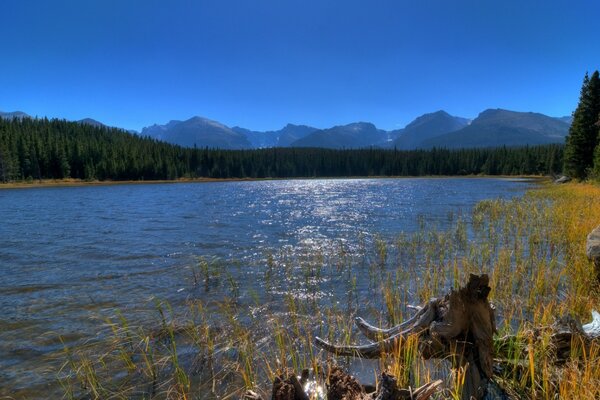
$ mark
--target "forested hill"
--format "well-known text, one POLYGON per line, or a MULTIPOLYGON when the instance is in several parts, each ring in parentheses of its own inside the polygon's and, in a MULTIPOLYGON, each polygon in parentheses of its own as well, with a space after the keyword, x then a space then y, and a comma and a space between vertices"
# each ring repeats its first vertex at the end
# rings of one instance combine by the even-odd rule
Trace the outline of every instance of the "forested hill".
POLYGON ((480 174, 545 174, 561 171, 563 149, 561 145, 514 148, 446 150, 442 149, 402 151, 377 149, 345 150, 306 148, 276 148, 256 150, 220 150, 184 148, 131 134, 119 129, 57 120, 22 118, 20 119, 0 120, 0 181, 73 178, 91 180, 149 180, 205 177, 214 178, 315 177, 455 175, 480 174))

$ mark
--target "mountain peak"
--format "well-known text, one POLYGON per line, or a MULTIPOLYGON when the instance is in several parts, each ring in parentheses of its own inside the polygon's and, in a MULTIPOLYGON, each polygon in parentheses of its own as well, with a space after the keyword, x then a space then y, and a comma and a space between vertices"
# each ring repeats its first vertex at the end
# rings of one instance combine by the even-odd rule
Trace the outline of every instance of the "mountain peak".
POLYGON ((464 118, 452 116, 442 109, 438 111, 421 115, 414 120, 405 127, 394 143, 397 148, 402 149, 412 149, 419 148, 424 141, 431 138, 448 133, 456 131, 468 125, 470 121, 464 118))
POLYGON ((355 130, 375 129, 376 129, 375 125, 374 124, 369 122, 359 121, 360 122, 355 122, 345 125, 345 126, 355 130))
POLYGON ((182 122, 186 124, 191 124, 208 126, 213 127, 219 129, 229 130, 230 128, 223 124, 217 121, 209 119, 204 117, 198 116, 194 116, 182 122))
POLYGON ((250 143, 245 135, 232 129, 221 123, 199 116, 194 116, 184 121, 172 120, 164 125, 155 125, 144 128, 140 134, 186 147, 203 147, 227 149, 241 149, 250 147, 250 143))
POLYGON ((407 128, 414 127, 428 122, 437 119, 451 119, 455 117, 453 117, 445 111, 441 110, 437 110, 439 111, 424 114, 416 118, 405 127, 407 128))

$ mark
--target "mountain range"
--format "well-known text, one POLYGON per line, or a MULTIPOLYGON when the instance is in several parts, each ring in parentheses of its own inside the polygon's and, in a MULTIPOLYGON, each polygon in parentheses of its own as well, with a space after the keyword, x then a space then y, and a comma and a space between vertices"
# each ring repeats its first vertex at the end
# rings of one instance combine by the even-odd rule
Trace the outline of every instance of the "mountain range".
POLYGON ((469 124, 460 129, 425 139, 421 143, 421 147, 425 148, 438 147, 455 148, 536 145, 555 143, 563 143, 568 132, 570 124, 559 118, 553 118, 542 114, 529 112, 518 112, 499 109, 489 109, 482 112, 469 124))
MULTIPOLYGON (((139 134, 186 147, 234 149, 244 149, 278 147, 316 147, 337 149, 362 148, 374 147, 381 148, 394 148, 403 150, 420 149, 428 149, 434 147, 457 148, 535 145, 553 143, 563 143, 568 132, 572 117, 550 117, 539 113, 510 111, 501 109, 487 109, 472 120, 461 117, 453 116, 442 110, 420 116, 402 129, 387 131, 379 129, 373 124, 368 122, 357 122, 324 129, 320 129, 304 125, 289 124, 277 131, 254 131, 236 126, 231 128, 219 122, 196 116, 183 121, 173 120, 163 125, 157 124, 143 128, 139 134)), ((18 118, 29 117, 25 112, 0 112, 0 118, 18 118)), ((106 125, 92 119, 86 118, 75 122, 101 127, 106 125)))

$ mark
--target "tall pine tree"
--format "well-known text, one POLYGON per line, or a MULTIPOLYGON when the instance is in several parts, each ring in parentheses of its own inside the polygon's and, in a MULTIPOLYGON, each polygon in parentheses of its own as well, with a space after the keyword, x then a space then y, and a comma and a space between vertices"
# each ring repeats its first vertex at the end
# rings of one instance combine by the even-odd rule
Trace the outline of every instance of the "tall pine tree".
POLYGON ((596 180, 600 180, 600 113, 598 116, 598 120, 595 125, 597 129, 597 144, 595 149, 594 158, 594 164, 593 173, 594 177, 596 180))
POLYGON ((594 150, 598 144, 598 128, 596 125, 600 111, 600 76, 598 71, 595 71, 591 77, 585 76, 580 95, 579 103, 573 115, 573 120, 567 137, 564 158, 564 173, 578 179, 585 179, 593 166, 594 156, 594 150))

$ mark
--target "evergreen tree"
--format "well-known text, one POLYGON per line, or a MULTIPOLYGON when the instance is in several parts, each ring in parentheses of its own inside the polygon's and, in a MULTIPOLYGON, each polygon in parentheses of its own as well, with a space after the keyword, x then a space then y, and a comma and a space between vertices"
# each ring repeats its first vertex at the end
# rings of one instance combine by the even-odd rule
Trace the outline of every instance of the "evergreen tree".
POLYGON ((11 120, 0 119, 0 182, 28 179, 59 179, 66 178, 110 180, 145 180, 205 177, 216 178, 278 177, 282 178, 311 177, 439 175, 500 174, 544 174, 554 171, 562 165, 563 145, 552 145, 518 148, 490 148, 413 150, 407 151, 376 149, 357 149, 341 150, 310 148, 285 148, 246 150, 230 150, 185 148, 130 134, 118 129, 85 125, 67 121, 23 118, 11 120))
POLYGON ((598 180, 600 180, 600 113, 598 116, 598 120, 595 125, 597 129, 597 144, 595 149, 594 160, 594 167, 593 171, 594 177, 598 180))
POLYGON ((564 173, 578 179, 585 179, 593 165, 594 157, 594 150, 598 144, 598 128, 596 125, 600 111, 600 79, 599 72, 595 71, 590 78, 586 73, 581 90, 579 103, 573 115, 573 120, 567 137, 564 158, 564 173))

